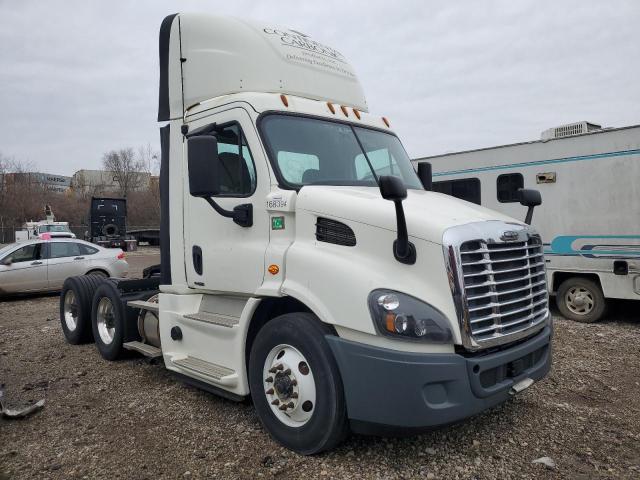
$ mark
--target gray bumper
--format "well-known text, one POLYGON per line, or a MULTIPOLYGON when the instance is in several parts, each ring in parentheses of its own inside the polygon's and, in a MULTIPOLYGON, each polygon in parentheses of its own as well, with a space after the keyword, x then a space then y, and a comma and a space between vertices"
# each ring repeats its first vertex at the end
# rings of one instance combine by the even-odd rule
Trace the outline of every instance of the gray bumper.
POLYGON ((511 396, 510 391, 514 384, 529 378, 535 381, 542 378, 550 371, 552 329, 546 326, 542 331, 524 342, 497 352, 465 357, 458 354, 429 354, 401 352, 349 341, 333 336, 326 336, 336 359, 343 381, 348 413, 353 430, 360 433, 412 433, 417 430, 425 430, 459 421, 505 401, 511 396))

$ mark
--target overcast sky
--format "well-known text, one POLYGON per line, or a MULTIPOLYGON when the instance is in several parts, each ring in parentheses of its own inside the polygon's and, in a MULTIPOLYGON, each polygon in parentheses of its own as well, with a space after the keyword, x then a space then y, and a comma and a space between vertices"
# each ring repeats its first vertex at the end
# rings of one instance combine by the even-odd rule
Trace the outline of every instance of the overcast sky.
POLYGON ((357 1, 162 1, 130 2, 100 1, 0 1, 0 153, 33 163, 36 170, 69 175, 81 168, 100 168, 102 154, 109 149, 150 144, 158 150, 157 98, 158 94, 158 28, 165 15, 179 11, 227 14, 280 24, 302 32, 341 51, 354 67, 363 86, 371 112, 387 116, 402 139, 411 157, 537 139, 543 129, 569 122, 585 120, 616 127, 640 123, 640 2, 609 0, 605 2, 569 1, 357 1))

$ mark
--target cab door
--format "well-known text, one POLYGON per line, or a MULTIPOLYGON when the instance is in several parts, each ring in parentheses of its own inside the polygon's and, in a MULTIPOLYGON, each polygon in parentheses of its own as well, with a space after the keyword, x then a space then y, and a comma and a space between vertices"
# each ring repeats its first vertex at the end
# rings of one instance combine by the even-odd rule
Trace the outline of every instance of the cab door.
POLYGON ((251 226, 244 227, 237 224, 230 218, 220 215, 204 198, 193 197, 189 193, 187 158, 188 152, 188 142, 184 142, 185 174, 185 261, 188 286, 195 288, 228 293, 252 295, 262 284, 264 273, 264 256, 269 240, 269 220, 265 207, 265 200, 270 188, 269 170, 253 123, 247 112, 241 108, 232 108, 197 121, 189 126, 190 131, 216 123, 215 133, 218 143, 218 167, 222 186, 220 195, 211 198, 221 207, 228 211, 239 205, 251 204, 253 221, 251 226))

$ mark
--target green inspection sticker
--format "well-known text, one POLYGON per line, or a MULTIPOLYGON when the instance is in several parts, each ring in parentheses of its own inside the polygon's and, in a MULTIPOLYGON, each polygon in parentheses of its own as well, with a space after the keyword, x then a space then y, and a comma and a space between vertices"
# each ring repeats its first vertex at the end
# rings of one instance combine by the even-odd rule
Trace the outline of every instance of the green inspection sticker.
POLYGON ((278 217, 273 217, 271 218, 272 222, 272 230, 283 230, 285 227, 285 220, 284 216, 276 216, 278 217))

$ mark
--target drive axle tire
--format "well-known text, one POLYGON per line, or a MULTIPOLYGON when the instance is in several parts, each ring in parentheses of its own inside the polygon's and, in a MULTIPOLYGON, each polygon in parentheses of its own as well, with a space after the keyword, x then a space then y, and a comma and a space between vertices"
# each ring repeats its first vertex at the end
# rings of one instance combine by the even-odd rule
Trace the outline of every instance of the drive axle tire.
POLYGON ((108 360, 116 360, 128 357, 131 352, 123 347, 124 343, 141 340, 138 330, 138 321, 139 309, 125 306, 129 300, 146 300, 158 292, 154 290, 127 292, 122 292, 119 288, 120 279, 108 278, 97 288, 93 297, 91 313, 91 325, 96 345, 102 357, 108 360))
POLYGON ((258 415, 264 427, 274 439, 288 448, 305 455, 314 454, 333 448, 348 435, 348 422, 342 382, 337 365, 325 336, 332 333, 329 327, 321 323, 317 317, 309 313, 292 313, 280 316, 268 322, 258 333, 251 349, 249 364, 249 378, 251 394, 258 415))
POLYGON ((67 342, 71 344, 78 344, 87 343, 93 340, 91 324, 91 308, 93 295, 96 289, 102 281, 102 279, 92 275, 69 277, 64 282, 60 297, 60 317, 62 329, 67 342))
POLYGON ((558 289, 556 296, 556 303, 561 314, 568 319, 583 323, 594 323, 601 319, 605 313, 606 309, 606 300, 600 286, 591 280, 579 277, 572 277, 562 282, 558 289))

